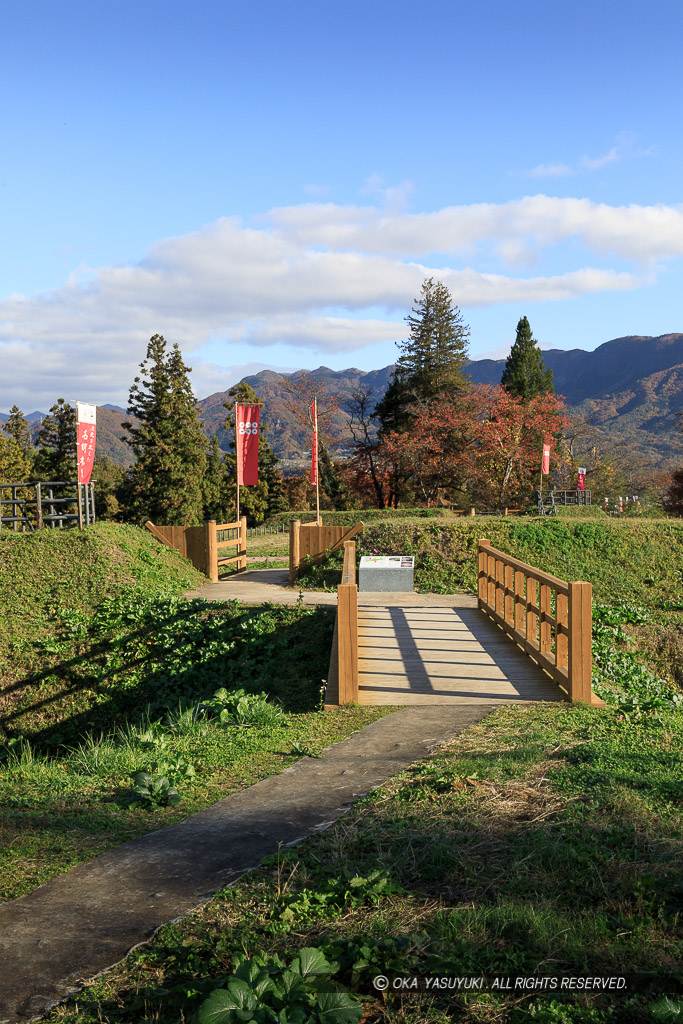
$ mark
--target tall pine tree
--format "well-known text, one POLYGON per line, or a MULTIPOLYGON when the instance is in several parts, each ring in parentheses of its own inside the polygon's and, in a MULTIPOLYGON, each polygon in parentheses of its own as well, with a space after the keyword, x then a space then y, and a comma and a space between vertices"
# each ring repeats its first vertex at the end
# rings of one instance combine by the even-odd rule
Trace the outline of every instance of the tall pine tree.
POLYGON ((515 341, 508 356, 501 380, 501 385, 513 396, 528 401, 543 393, 554 393, 553 372, 545 366, 537 341, 533 337, 527 317, 523 316, 518 322, 515 341))
POLYGON ((401 352, 397 366, 397 375, 403 380, 419 401, 427 403, 435 398, 465 392, 469 382, 464 372, 467 361, 469 329, 464 323, 459 308, 454 305, 448 288, 441 282, 428 277, 423 284, 420 297, 416 299, 411 314, 405 319, 410 328, 410 338, 400 344, 401 352))
POLYGON ((1 427, 7 435, 6 439, 0 431, 0 480, 10 482, 27 482, 30 478, 35 454, 32 449, 29 425, 21 410, 14 404, 10 411, 9 418, 1 427))
POLYGON ((39 480, 48 481, 75 481, 77 474, 77 417, 75 408, 60 398, 51 408, 42 423, 37 438, 38 451, 33 471, 33 475, 39 480))
POLYGON ((137 419, 138 423, 123 423, 130 436, 126 439, 137 459, 129 474, 128 487, 128 500, 132 516, 139 521, 150 519, 159 525, 192 525, 201 522, 203 515, 202 483, 207 459, 207 439, 200 424, 196 402, 189 380, 190 369, 184 362, 177 343, 168 353, 164 336, 154 335, 150 340, 140 376, 136 377, 129 394, 128 413, 137 419))

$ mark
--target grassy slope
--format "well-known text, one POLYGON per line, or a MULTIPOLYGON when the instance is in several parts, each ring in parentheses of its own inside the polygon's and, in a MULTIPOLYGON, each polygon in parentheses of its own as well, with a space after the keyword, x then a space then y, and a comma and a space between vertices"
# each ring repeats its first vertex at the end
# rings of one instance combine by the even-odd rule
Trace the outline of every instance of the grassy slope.
POLYGON ((318 838, 309 839, 223 892, 199 913, 163 929, 148 948, 142 948, 51 1018, 64 1024, 132 1024, 142 1018, 166 1024, 195 1019, 192 1012, 235 968, 239 957, 291 960, 300 948, 315 946, 339 966, 335 979, 364 1000, 363 1024, 430 1024, 540 1021, 544 1024, 644 1024, 653 1018, 648 1006, 668 991, 671 974, 680 964, 682 895, 679 872, 682 843, 680 763, 683 715, 638 721, 580 706, 532 705, 499 709, 452 744, 364 799, 340 822, 318 838), (650 990, 609 995, 579 994, 457 996, 450 993, 376 996, 371 979, 379 973, 395 976, 514 975, 620 975, 654 971, 650 990))
POLYGON ((241 609, 234 603, 186 602, 175 596, 205 579, 189 563, 139 529, 103 524, 82 534, 70 531, 4 537, 0 540, 2 719, 7 746, 0 748, 0 898, 12 898, 117 843, 182 818, 234 790, 281 769, 296 760, 295 742, 316 749, 340 739, 385 711, 343 709, 329 716, 319 713, 320 685, 327 671, 333 619, 327 612, 294 608, 241 609), (177 718, 178 706, 192 707, 222 686, 267 692, 286 713, 253 728, 177 718), (130 775, 139 769, 167 775, 183 794, 182 804, 149 810, 129 805, 130 775), (149 731, 149 719, 165 722, 162 729, 149 731))

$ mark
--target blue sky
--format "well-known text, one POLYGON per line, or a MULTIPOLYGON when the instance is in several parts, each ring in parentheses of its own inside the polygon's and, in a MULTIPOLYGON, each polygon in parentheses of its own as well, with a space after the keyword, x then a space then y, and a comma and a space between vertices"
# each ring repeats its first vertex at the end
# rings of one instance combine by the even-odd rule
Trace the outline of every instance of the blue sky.
POLYGON ((386 2, 204 2, 30 0, 5 6, 0 49, 2 128, 0 139, 0 407, 46 408, 56 397, 123 404, 151 333, 179 342, 193 370, 194 390, 200 398, 261 367, 378 367, 392 362, 413 300, 428 273, 445 281, 471 327, 471 355, 506 354, 519 316, 527 315, 537 338, 546 346, 591 348, 625 334, 657 335, 683 329, 680 309, 683 227, 680 55, 683 5, 670 3, 526 3, 386 2))

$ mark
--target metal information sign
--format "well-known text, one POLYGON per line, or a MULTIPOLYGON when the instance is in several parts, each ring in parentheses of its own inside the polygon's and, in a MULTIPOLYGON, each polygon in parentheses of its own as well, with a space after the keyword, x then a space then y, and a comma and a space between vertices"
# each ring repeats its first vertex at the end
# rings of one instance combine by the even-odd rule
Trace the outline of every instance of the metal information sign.
POLYGON ((360 562, 358 580, 360 592, 411 592, 414 588, 414 556, 392 555, 394 556, 362 556, 360 562))

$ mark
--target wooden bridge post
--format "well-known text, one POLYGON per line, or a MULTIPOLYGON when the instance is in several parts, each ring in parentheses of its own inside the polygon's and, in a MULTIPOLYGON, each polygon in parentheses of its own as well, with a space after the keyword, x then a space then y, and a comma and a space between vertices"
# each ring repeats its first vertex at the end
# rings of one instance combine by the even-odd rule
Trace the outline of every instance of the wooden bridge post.
POLYGON ((569 582, 568 625, 569 631, 568 654, 568 675, 569 697, 572 702, 579 701, 592 702, 592 584, 585 582, 569 582))
POLYGON ((352 584, 343 584, 338 587, 337 627, 339 704, 358 703, 358 595, 357 584, 352 584))
POLYGON ((480 611, 487 600, 488 594, 488 556, 486 548, 490 543, 490 539, 482 537, 479 541, 478 560, 478 604, 480 611))
POLYGON ((289 583, 295 580, 300 562, 300 540, 301 520, 292 520, 290 524, 289 559, 289 583))
POLYGON ((212 520, 205 523, 205 542, 206 564, 205 571, 212 583, 218 583, 218 562, 216 521, 212 520))
POLYGON ((240 522, 239 535, 240 533, 240 544, 239 549, 240 555, 238 563, 238 570, 246 571, 247 561, 247 521, 246 517, 241 517, 240 522))

